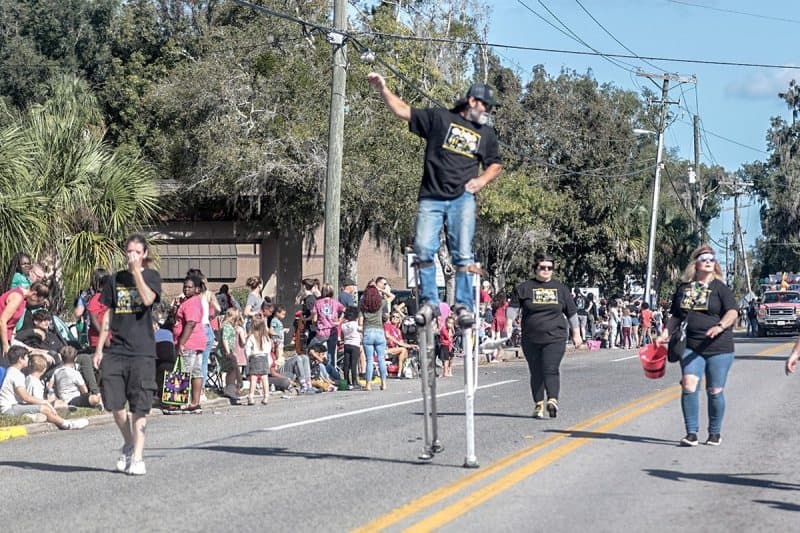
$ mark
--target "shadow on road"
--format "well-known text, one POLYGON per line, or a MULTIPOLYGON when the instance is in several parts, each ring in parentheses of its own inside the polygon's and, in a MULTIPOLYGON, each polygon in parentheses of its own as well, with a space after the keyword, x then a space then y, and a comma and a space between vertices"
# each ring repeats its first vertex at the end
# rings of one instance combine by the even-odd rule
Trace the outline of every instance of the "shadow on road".
MULTIPOLYGON (((498 413, 479 413, 475 412, 473 416, 480 417, 514 418, 521 419, 532 419, 531 414, 520 414, 498 413)), ((466 416, 464 412, 438 412, 437 417, 449 417, 453 416, 462 417, 466 416)), ((419 416, 424 416, 424 412, 415 412, 411 414, 419 416)))
POLYGON ((9 467, 30 470, 36 470, 50 472, 66 473, 79 472, 99 472, 108 473, 112 470, 89 467, 72 465, 64 465, 44 463, 23 461, 0 461, 0 467, 6 466, 9 467))
POLYGON ((652 469, 646 469, 645 472, 652 476, 675 481, 684 481, 682 480, 709 482, 769 489, 794 491, 800 489, 800 484, 780 482, 767 479, 760 479, 756 477, 744 477, 747 476, 762 476, 777 475, 773 473, 729 474, 692 473, 668 470, 652 469))
POLYGON ((574 430, 566 430, 550 429, 544 431, 547 433, 554 433, 567 435, 572 438, 598 439, 613 440, 617 440, 630 442, 677 446, 676 440, 670 440, 632 435, 574 430))
POLYGON ((753 502, 765 504, 775 509, 781 510, 792 511, 800 511, 800 505, 792 503, 772 500, 753 500, 753 502))
POLYGON ((318 460, 333 459, 345 461, 357 461, 380 462, 409 465, 418 465, 423 464, 430 466, 462 469, 463 465, 431 463, 414 460, 395 459, 383 457, 360 455, 352 455, 329 453, 294 451, 286 448, 270 447, 214 445, 212 446, 192 446, 177 448, 183 450, 196 450, 259 456, 302 458, 312 460, 318 460))
POLYGON ((735 355, 735 360, 744 360, 767 361, 785 361, 787 356, 770 356, 748 355, 735 355))
POLYGON ((794 342, 795 338, 794 335, 765 337, 748 337, 736 335, 734 339, 736 345, 755 344, 780 344, 790 342, 794 342))

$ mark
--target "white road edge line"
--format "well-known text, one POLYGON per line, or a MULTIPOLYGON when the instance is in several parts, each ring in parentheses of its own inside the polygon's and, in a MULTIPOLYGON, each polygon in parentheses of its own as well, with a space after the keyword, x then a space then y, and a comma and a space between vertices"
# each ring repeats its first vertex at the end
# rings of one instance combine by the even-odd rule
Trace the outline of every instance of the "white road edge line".
POLYGON ((638 355, 634 355, 632 356, 631 356, 615 359, 610 362, 617 362, 631 359, 640 357, 638 355))
MULTIPOLYGON (((400 406, 422 401, 421 396, 420 398, 366 408, 344 413, 317 418, 263 429, 260 431, 268 431, 273 432, 336 419, 389 408, 400 406)), ((489 388, 516 382, 520 380, 506 380, 477 387, 477 389, 489 388)), ((464 393, 463 389, 437 395, 438 398, 464 393)))

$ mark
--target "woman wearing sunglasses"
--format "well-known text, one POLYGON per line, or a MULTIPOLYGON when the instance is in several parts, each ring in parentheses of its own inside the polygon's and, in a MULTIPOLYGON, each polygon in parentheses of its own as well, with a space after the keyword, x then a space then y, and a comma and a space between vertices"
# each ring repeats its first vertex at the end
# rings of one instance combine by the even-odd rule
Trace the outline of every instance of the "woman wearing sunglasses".
POLYGON ((699 385, 701 378, 705 375, 708 404, 708 437, 705 444, 716 446, 721 444, 721 430, 725 407, 724 389, 728 373, 734 359, 733 325, 739 317, 735 296, 723 281, 721 269, 710 246, 704 244, 692 253, 692 261, 686 268, 673 297, 669 320, 666 327, 658 339, 658 344, 666 344, 671 334, 680 334, 677 330, 684 319, 686 320, 686 348, 680 360, 682 375, 682 391, 681 404, 687 435, 680 441, 682 446, 694 446, 698 445, 699 413, 699 385))
POLYGON ((535 404, 533 414, 534 418, 543 419, 545 407, 550 417, 555 418, 559 410, 560 378, 560 365, 565 352, 567 337, 568 321, 574 345, 579 348, 583 343, 576 307, 570 291, 562 282, 553 279, 554 260, 552 256, 538 252, 534 258, 535 277, 521 284, 513 290, 507 314, 508 321, 513 323, 521 308, 522 339, 521 344, 530 371, 532 396, 535 404))

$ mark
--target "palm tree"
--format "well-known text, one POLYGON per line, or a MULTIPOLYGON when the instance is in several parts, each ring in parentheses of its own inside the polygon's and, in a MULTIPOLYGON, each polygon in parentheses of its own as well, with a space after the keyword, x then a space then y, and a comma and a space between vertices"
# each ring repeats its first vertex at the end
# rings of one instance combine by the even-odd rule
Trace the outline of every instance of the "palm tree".
POLYGON ((6 264, 12 255, 22 248, 49 263, 56 275, 51 305, 60 312, 64 302, 64 294, 74 294, 88 282, 92 270, 98 266, 111 267, 122 255, 120 246, 126 235, 148 224, 156 214, 158 193, 153 172, 138 155, 131 155, 104 142, 105 129, 96 100, 84 82, 73 77, 65 76, 52 81, 50 98, 42 105, 34 105, 13 125, 0 132, 0 213, 7 216, 0 217, 0 259, 6 264))

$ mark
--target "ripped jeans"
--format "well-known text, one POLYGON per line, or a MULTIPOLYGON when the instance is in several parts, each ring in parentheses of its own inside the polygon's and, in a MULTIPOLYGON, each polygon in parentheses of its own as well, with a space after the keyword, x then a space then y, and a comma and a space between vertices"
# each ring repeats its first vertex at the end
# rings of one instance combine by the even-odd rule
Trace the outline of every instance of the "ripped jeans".
POLYGON ((691 375, 698 377, 698 382, 693 392, 686 391, 685 387, 682 388, 681 405, 687 433, 697 433, 699 428, 699 390, 704 375, 708 401, 708 432, 720 434, 725 410, 725 402, 724 389, 729 371, 734 360, 734 352, 705 356, 686 348, 680 362, 683 376, 691 375), (712 393, 712 389, 722 389, 717 394, 712 393))

